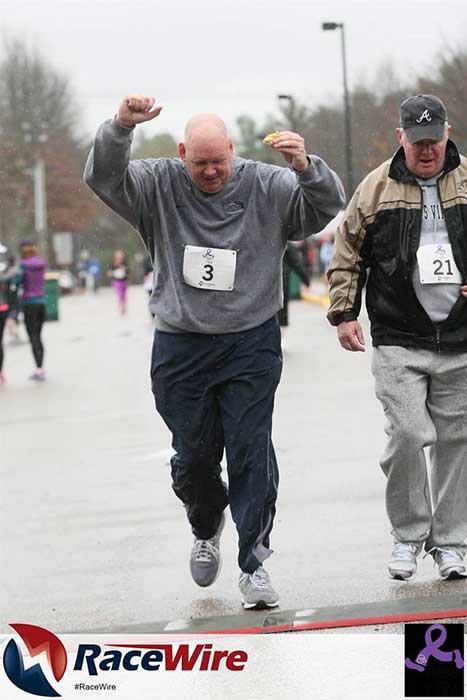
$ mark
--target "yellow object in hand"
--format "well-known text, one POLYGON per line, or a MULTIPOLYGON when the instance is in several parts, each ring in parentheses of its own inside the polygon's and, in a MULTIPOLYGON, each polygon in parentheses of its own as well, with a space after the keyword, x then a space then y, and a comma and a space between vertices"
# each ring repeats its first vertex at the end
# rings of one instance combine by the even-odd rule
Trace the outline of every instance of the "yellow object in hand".
POLYGON ((263 142, 266 145, 272 145, 274 141, 282 132, 280 131, 274 131, 264 137, 263 142))

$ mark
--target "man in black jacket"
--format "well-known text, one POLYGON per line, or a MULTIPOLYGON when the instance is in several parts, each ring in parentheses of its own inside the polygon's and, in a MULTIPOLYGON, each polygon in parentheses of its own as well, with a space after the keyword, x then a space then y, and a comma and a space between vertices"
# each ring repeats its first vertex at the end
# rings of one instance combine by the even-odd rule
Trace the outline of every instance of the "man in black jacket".
POLYGON ((446 108, 439 98, 431 95, 418 95, 405 99, 400 108, 400 125, 396 131, 401 148, 388 160, 368 175, 357 188, 338 230, 334 255, 329 272, 331 306, 327 317, 337 328, 340 345, 348 351, 365 351, 365 342, 358 318, 363 286, 367 282, 366 303, 371 325, 376 392, 388 420, 388 445, 380 463, 387 478, 386 503, 395 543, 388 569, 391 578, 406 580, 414 576, 422 547, 433 555, 442 580, 467 576, 464 558, 467 529, 467 162, 451 140, 446 108), (428 482, 424 448, 430 446, 431 488, 428 482))

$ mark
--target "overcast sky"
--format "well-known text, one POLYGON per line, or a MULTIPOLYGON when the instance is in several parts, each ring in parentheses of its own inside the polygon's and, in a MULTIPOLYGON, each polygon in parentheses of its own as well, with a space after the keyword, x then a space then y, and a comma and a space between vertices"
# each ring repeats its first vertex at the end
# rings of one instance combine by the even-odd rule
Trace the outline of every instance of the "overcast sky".
POLYGON ((320 103, 332 103, 342 98, 342 76, 340 32, 322 32, 322 21, 345 22, 349 84, 363 81, 373 84, 379 68, 392 58, 400 78, 408 80, 434 66, 440 51, 465 45, 467 38, 467 1, 460 0, 349 0, 345 2, 312 0, 46 0, 0 0, 0 25, 3 36, 27 37, 53 66, 69 78, 80 110, 84 132, 91 136, 101 121, 114 114, 122 97, 132 92, 154 95, 165 111, 147 128, 147 135, 160 131, 169 131, 178 139, 188 118, 198 111, 215 111, 221 114, 235 134, 235 117, 247 112, 261 121, 267 114, 277 113, 277 93, 288 93, 311 106, 320 103))

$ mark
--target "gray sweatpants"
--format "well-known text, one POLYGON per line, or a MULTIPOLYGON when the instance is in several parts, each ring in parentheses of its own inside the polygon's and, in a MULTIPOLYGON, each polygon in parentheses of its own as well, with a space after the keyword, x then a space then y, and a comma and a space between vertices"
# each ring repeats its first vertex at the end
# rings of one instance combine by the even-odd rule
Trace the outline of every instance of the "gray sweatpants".
POLYGON ((387 478, 386 506, 395 539, 402 542, 424 542, 426 551, 433 547, 455 547, 461 554, 467 550, 464 541, 467 536, 467 353, 438 354, 427 350, 394 346, 380 346, 373 349, 372 371, 375 377, 376 394, 382 405, 387 419, 386 431, 389 439, 380 464, 387 478), (424 451, 425 446, 429 448, 431 471, 431 494, 424 451))

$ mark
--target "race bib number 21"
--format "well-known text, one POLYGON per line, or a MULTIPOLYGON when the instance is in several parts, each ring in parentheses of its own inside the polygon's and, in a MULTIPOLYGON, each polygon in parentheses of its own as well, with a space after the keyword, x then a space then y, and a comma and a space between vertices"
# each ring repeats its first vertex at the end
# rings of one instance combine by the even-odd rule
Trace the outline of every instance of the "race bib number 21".
POLYGON ((194 287, 207 290, 230 291, 234 289, 237 256, 237 252, 233 250, 200 247, 198 246, 186 245, 184 250, 183 269, 183 276, 186 283, 194 287))
POLYGON ((455 262, 450 244, 431 244, 420 247, 417 253, 417 257, 420 273, 420 280, 422 284, 432 284, 441 283, 462 284, 462 276, 455 262))

